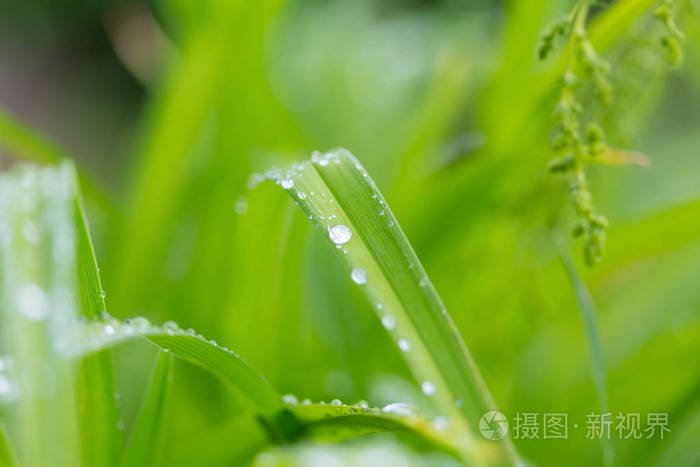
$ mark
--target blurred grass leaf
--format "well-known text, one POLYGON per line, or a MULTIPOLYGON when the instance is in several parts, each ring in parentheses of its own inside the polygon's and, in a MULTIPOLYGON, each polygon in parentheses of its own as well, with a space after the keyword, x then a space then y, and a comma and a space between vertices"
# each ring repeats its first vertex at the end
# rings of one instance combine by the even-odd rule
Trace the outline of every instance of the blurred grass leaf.
POLYGON ((7 438, 4 426, 2 422, 0 422, 0 465, 7 467, 17 467, 17 461, 14 453, 8 439, 7 438))
POLYGON ((165 438, 165 429, 167 418, 169 393, 172 380, 172 357, 166 352, 159 352, 150 378, 150 382, 145 392, 139 413, 123 456, 122 467, 148 467, 160 465, 160 461, 165 438))
POLYGON ((74 467, 82 465, 74 380, 70 361, 58 352, 60 337, 66 334, 77 317, 75 311, 77 307, 75 278, 77 270, 75 253, 74 172, 71 164, 63 163, 57 167, 41 168, 30 166, 19 166, 7 174, 0 174, 0 316, 2 320, 3 344, 16 369, 21 369, 14 383, 17 387, 17 400, 8 407, 7 426, 17 441, 17 454, 22 465, 33 466, 48 465, 74 467))
MULTIPOLYGON (((591 374, 596 391, 601 415, 608 413, 607 386, 607 371, 605 363, 600 328, 594 302, 588 289, 579 275, 574 263, 567 251, 563 239, 555 236, 555 240, 562 263, 570 279, 575 295, 589 347, 591 374)), ((605 465, 610 466, 614 464, 614 452, 612 442, 604 437, 600 439, 603 447, 603 460, 605 465)))

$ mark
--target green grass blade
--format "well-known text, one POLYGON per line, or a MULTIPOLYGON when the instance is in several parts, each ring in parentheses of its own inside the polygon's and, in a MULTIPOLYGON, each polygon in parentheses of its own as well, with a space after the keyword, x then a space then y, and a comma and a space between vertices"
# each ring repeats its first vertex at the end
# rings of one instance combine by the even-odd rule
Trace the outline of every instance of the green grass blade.
POLYGON ((156 361, 136 422, 131 434, 122 462, 122 467, 147 467, 156 466, 160 464, 165 437, 165 429, 167 418, 169 393, 172 377, 172 358, 167 352, 159 352, 156 361))
MULTIPOLYGON (((597 396, 601 413, 608 413, 606 369, 596 309, 590 293, 577 272, 576 267, 566 249, 563 239, 555 238, 561 259, 566 270, 575 293, 578 306, 589 346, 590 356, 591 373, 597 396)), ((614 451, 610 439, 603 438, 603 454, 605 465, 613 465, 614 451)))
MULTIPOLYGON (((84 465, 100 465, 107 467, 118 465, 123 444, 122 434, 118 428, 119 413, 115 396, 116 389, 115 384, 111 349, 106 349, 85 357, 79 362, 77 391, 84 465)), ((106 312, 102 287, 99 276, 96 258, 78 188, 75 186, 75 218, 77 257, 77 282, 78 297, 82 316, 89 320, 94 320, 106 312)))
POLYGON ((397 344, 426 396, 430 397, 441 414, 464 430, 462 452, 467 459, 487 464, 515 464, 516 458, 509 439, 496 443, 487 443, 478 432, 478 419, 495 406, 466 347, 410 245, 378 189, 362 166, 348 151, 342 149, 323 155, 315 153, 311 161, 296 165, 284 175, 272 171, 266 175, 284 187, 339 252, 351 277, 362 289, 374 307, 383 324, 397 344))
POLYGON ((0 422, 0 466, 7 467, 17 467, 18 465, 16 457, 9 442, 6 435, 4 426, 2 422, 0 422))
POLYGON ((201 367, 241 390, 262 414, 272 416, 285 408, 281 397, 265 379, 239 356, 230 350, 197 334, 192 330, 182 330, 172 320, 161 327, 152 325, 145 318, 136 318, 122 322, 114 319, 77 325, 63 345, 63 351, 75 357, 84 356, 135 338, 143 337, 167 352, 201 367))
POLYGON ((57 466, 74 467, 82 465, 74 381, 71 362, 58 352, 60 338, 68 333, 71 325, 78 317, 74 315, 77 304, 74 276, 76 272, 73 185, 73 170, 68 164, 53 168, 17 167, 11 173, 0 175, 0 314, 3 342, 22 380, 18 381, 17 399, 8 409, 7 428, 16 444, 18 459, 25 466, 57 466))

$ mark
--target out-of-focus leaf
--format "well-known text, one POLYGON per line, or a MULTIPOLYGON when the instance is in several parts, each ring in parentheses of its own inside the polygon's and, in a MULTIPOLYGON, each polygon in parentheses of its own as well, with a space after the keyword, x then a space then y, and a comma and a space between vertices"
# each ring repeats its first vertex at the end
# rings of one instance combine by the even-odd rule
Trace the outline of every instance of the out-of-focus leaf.
POLYGON ((162 450, 165 439, 165 430, 167 421, 168 403, 168 396, 172 379, 172 357, 166 352, 159 352, 150 379, 149 385, 145 392, 138 416, 130 436, 128 444, 122 458, 122 467, 148 467, 160 465, 162 450))
POLYGON ((76 255, 75 247, 74 170, 68 163, 57 167, 43 168, 19 166, 9 173, 0 175, 0 314, 3 342, 16 372, 17 398, 8 409, 7 428, 16 442, 17 455, 22 465, 79 467, 82 463, 74 381, 70 361, 59 352, 61 338, 66 335, 77 318, 76 255))
POLYGON ((8 467, 17 467, 17 461, 14 453, 8 439, 6 435, 4 426, 2 422, 0 422, 0 465, 8 467))
MULTIPOLYGON (((596 391, 601 414, 608 413, 607 390, 607 373, 596 308, 590 293, 577 272, 575 264, 569 255, 562 239, 556 238, 561 260, 566 270, 574 290, 582 321, 589 347, 591 374, 596 391)), ((613 445, 609 438, 602 437, 604 463, 609 466, 613 465, 614 454, 613 445)))
POLYGON ((267 450, 258 455, 252 465, 256 467, 298 467, 321 466, 348 467, 385 467, 389 466, 414 467, 456 467, 464 465, 454 459, 441 453, 427 453, 413 450, 393 439, 363 439, 352 442, 336 444, 325 444, 303 443, 287 447, 283 446, 267 450))

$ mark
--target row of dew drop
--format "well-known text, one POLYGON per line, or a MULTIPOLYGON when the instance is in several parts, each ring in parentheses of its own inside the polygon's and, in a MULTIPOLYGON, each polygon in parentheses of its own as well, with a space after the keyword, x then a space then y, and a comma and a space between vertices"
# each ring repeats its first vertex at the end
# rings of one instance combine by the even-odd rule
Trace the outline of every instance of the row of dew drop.
MULTIPOLYGON (((328 405, 349 409, 352 413, 357 412, 364 414, 387 415, 410 419, 414 422, 421 422, 427 419, 422 415, 419 409, 413 405, 403 402, 396 402, 387 404, 380 408, 371 408, 366 400, 362 400, 352 404, 345 404, 339 399, 334 399, 329 402, 322 401, 315 403, 307 398, 300 401, 294 394, 287 394, 283 396, 283 402, 289 406, 294 407, 299 405, 304 406, 309 406, 316 404, 323 406, 328 405)), ((440 431, 447 430, 450 426, 450 422, 448 418, 439 414, 431 420, 433 428, 440 431)))
MULTIPOLYGON (((303 204, 302 208, 307 212, 309 220, 326 229, 329 238, 336 248, 345 254, 349 252, 344 246, 353 239, 353 232, 349 227, 341 223, 334 223, 338 216, 327 212, 330 206, 337 203, 323 192, 319 196, 313 191, 306 192, 299 188, 299 182, 309 168, 309 162, 297 163, 283 173, 274 168, 262 174, 256 173, 249 178, 248 189, 252 190, 265 181, 272 181, 285 190, 295 199, 297 205, 303 204)), ((369 174, 359 162, 344 149, 324 153, 313 151, 310 163, 323 167, 333 164, 338 165, 342 163, 340 152, 350 156, 355 168, 370 185, 373 192, 372 197, 376 203, 378 215, 387 218, 386 226, 390 228, 396 227, 392 213, 369 174)), ((359 286, 368 286, 368 277, 366 269, 360 266, 353 266, 350 272, 350 279, 359 286)), ((394 403, 385 407, 385 412, 394 412, 399 415, 406 415, 414 411, 405 403, 394 403)), ((396 328, 396 320, 390 313, 384 313, 381 317, 382 326, 393 334, 396 328)), ((436 385, 430 381, 423 381, 420 386, 422 392, 427 396, 434 396, 436 392, 436 385)), ((412 347, 409 340, 399 337, 396 341, 400 351, 404 353, 410 352, 412 347)), ((242 197, 236 202, 235 211, 239 214, 244 214, 247 210, 247 197, 242 197)), ((423 272, 417 284, 421 287, 428 287, 429 281, 423 272)), ((445 425, 446 418, 441 416, 437 418, 439 425, 445 425)), ((380 313, 383 308, 382 302, 373 304, 380 313)), ((340 401, 334 400, 332 404, 341 405, 340 401)), ((410 264, 412 270, 417 266, 410 264)))

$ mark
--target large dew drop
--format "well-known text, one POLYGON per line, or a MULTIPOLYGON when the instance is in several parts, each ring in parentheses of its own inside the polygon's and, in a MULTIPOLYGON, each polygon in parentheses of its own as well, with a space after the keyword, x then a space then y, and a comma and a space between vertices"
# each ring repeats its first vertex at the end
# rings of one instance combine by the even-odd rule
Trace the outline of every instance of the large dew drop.
POLYGON ((428 396, 432 396, 436 393, 436 389, 435 385, 431 382, 430 381, 426 381, 421 384, 421 389, 424 394, 428 396))
POLYGON ((401 402, 393 403, 387 405, 382 408, 382 412, 402 416, 411 416, 416 414, 416 409, 412 406, 408 404, 401 402))
POLYGON ((394 329, 396 325, 396 321, 394 317, 390 315, 386 314, 388 315, 384 315, 381 319, 382 325, 388 330, 392 330, 394 329))
POLYGON ((406 352, 410 351, 411 347, 411 345, 409 341, 405 339, 401 339, 397 342, 399 347, 402 352, 406 352))
POLYGON ((21 313, 27 318, 34 321, 40 321, 46 318, 49 312, 49 305, 46 296, 40 287, 36 284, 32 283, 28 283, 21 286, 17 292, 16 303, 21 313))
POLYGON ((332 241, 337 245, 341 245, 346 243, 352 238, 352 233, 350 229, 346 226, 341 224, 337 224, 328 228, 329 235, 332 241))
POLYGON ((367 276, 366 272, 363 268, 359 267, 356 267, 352 269, 351 274, 352 281, 359 285, 362 285, 367 283, 367 276))

